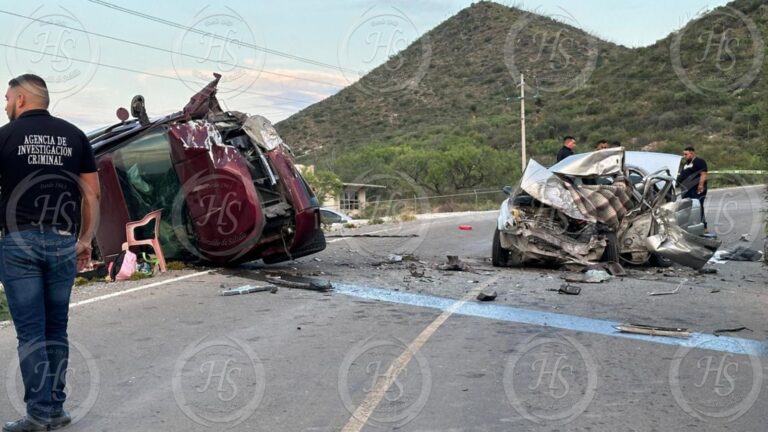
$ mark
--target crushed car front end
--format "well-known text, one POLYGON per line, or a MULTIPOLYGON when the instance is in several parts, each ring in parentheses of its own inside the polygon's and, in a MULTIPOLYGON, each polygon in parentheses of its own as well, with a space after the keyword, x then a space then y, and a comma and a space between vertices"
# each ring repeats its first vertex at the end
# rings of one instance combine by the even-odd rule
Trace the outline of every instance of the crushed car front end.
POLYGON ((672 261, 700 269, 717 249, 718 241, 701 237, 703 226, 698 200, 678 199, 674 191, 674 178, 679 162, 679 156, 654 153, 626 152, 622 149, 609 149, 569 157, 549 169, 532 160, 524 172, 518 189, 504 188, 509 197, 502 203, 493 242, 493 264, 497 266, 587 264, 599 261, 612 261, 638 265, 645 264, 667 265, 672 261))

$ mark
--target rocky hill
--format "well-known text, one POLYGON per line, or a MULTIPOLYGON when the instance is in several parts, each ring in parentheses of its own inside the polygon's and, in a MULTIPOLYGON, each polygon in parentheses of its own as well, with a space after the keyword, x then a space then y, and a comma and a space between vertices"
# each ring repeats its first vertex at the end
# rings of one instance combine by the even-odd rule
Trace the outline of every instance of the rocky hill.
MULTIPOLYGON (((622 142, 627 148, 677 152, 685 145, 694 145, 717 168, 765 168, 765 160, 759 157, 765 138, 760 128, 766 124, 766 44, 768 40, 768 6, 764 0, 738 0, 693 19, 685 27, 648 47, 632 49, 607 42, 580 30, 570 16, 548 17, 487 1, 476 3, 437 26, 354 84, 327 99, 309 107, 277 125, 280 133, 294 147, 302 162, 333 170, 349 181, 364 170, 414 168, 414 160, 430 159, 429 151, 446 152, 461 146, 483 150, 471 163, 483 165, 483 160, 496 157, 500 174, 519 171, 520 120, 519 89, 520 72, 526 74, 528 154, 549 163, 563 135, 575 135, 580 141, 580 150, 590 149, 599 138, 622 142)), ((441 186, 441 192, 493 184, 499 179, 486 179, 441 186)), ((427 165, 406 172, 415 174, 427 165)))

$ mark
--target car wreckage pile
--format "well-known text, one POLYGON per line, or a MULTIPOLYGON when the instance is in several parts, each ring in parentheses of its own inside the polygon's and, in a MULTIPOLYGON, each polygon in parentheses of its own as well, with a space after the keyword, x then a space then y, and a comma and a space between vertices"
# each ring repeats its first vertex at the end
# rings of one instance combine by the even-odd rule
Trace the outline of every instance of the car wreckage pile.
POLYGON ((658 153, 625 151, 621 147, 570 156, 548 169, 532 159, 527 166, 517 190, 505 187, 508 198, 502 203, 493 242, 492 262, 496 266, 589 264, 601 261, 611 261, 634 265, 649 264, 667 266, 674 262, 697 269, 702 268, 720 245, 720 241, 704 236, 705 229, 699 200, 677 198, 674 187, 680 161, 680 156, 658 153))

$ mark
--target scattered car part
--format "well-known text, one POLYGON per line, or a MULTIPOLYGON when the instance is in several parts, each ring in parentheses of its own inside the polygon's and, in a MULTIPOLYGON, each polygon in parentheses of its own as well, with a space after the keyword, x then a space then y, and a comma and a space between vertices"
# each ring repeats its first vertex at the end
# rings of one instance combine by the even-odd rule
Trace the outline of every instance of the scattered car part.
POLYGON ((277 293, 278 287, 272 285, 256 286, 248 285, 239 287, 233 288, 220 291, 220 296, 226 296, 241 295, 259 292, 264 292, 268 291, 272 293, 277 293))
POLYGON ((491 292, 493 293, 489 293, 481 292, 476 297, 478 301, 484 302, 488 302, 493 301, 497 298, 498 294, 496 291, 491 292))
POLYGON ((628 333, 652 336, 660 336, 680 338, 688 338, 691 336, 687 328, 661 327, 638 324, 621 324, 613 327, 621 332, 628 333))
POLYGON ((559 294, 574 295, 579 295, 581 291, 581 288, 577 286, 569 284, 565 283, 567 284, 562 284, 558 290, 557 290, 559 294))

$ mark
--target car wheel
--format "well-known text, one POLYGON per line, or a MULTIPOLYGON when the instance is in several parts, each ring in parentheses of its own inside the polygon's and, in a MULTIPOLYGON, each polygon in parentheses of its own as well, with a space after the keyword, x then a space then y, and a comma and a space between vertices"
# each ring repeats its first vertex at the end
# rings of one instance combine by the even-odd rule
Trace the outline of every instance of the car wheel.
POLYGON ((498 228, 497 228, 494 233, 492 251, 492 265, 496 267, 502 267, 506 266, 511 252, 503 248, 500 242, 500 236, 501 234, 498 228))
POLYGON ((606 243, 606 247, 602 256, 601 259, 602 262, 609 262, 607 261, 619 262, 619 253, 618 242, 616 233, 610 232, 605 234, 606 243))
POLYGON ((649 258, 648 262, 651 266, 663 268, 667 268, 673 266, 673 261, 661 255, 654 253, 652 253, 649 258))

